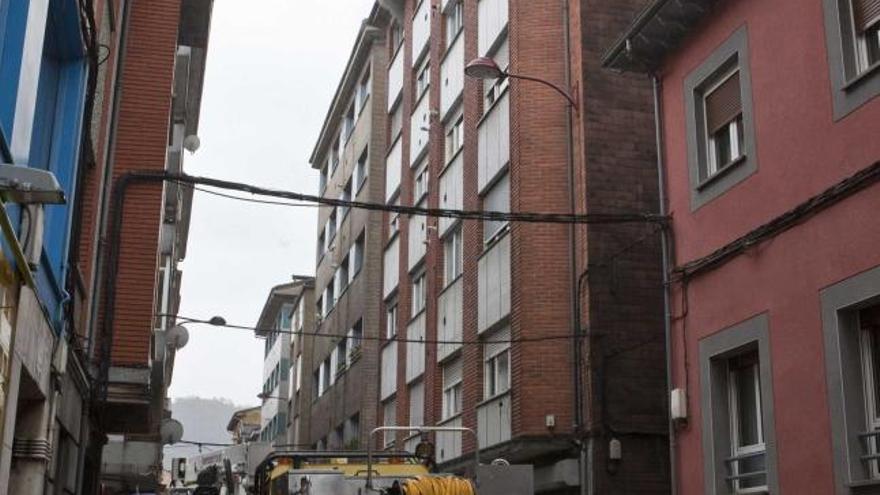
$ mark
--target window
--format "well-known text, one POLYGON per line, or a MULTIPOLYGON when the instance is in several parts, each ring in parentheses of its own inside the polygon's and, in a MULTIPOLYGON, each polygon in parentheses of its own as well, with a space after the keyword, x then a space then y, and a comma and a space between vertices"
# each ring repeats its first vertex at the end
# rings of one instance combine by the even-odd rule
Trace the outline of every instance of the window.
POLYGON ((832 88, 834 119, 840 120, 880 93, 880 42, 880 3, 876 0, 822 0, 825 22, 826 44, 832 88))
POLYGON ((390 33, 389 37, 391 50, 392 50, 392 56, 397 50, 403 41, 403 35, 404 35, 402 26, 398 22, 394 21, 390 28, 390 33))
POLYGON ((695 210, 744 180, 757 170, 753 125, 750 76, 748 60, 747 32, 745 26, 732 35, 696 69, 689 74, 685 80, 688 163, 691 192, 691 208, 695 210))
MULTIPOLYGON (((399 213, 395 212, 388 212, 389 232, 388 238, 391 239, 399 232, 399 213)), ((400 202, 399 195, 394 201, 394 206, 399 206, 400 202)))
POLYGON ((834 455, 835 493, 862 493, 851 488, 862 484, 874 484, 880 477, 878 471, 880 460, 862 458, 880 453, 880 432, 878 426, 878 411, 880 407, 880 360, 880 267, 876 267, 839 282, 821 291, 822 319, 825 348, 825 364, 831 429, 832 451, 834 455))
POLYGON ((330 151, 330 156, 329 160, 330 166, 330 176, 332 177, 339 163, 340 155, 340 150, 341 148, 340 141, 337 137, 330 151))
POLYGON ((341 142, 347 142, 351 135, 354 129, 355 125, 356 112, 355 107, 355 101, 352 101, 349 106, 343 119, 342 134, 342 138, 341 142))
POLYGON ((344 338, 338 342, 336 348, 336 358, 337 368, 335 371, 337 374, 343 372, 346 368, 348 363, 348 359, 347 338, 344 338))
POLYGON ((402 130, 403 117, 402 116, 402 104, 398 103, 389 113, 389 144, 394 142, 398 137, 402 130))
POLYGON ((412 306, 411 317, 417 316, 420 312, 424 310, 426 301, 426 279, 425 272, 421 272, 413 277, 412 286, 412 292, 411 296, 412 300, 412 306))
POLYGON ((355 450, 359 448, 360 428, 359 415, 357 412, 346 421, 344 435, 344 448, 350 450, 355 450))
POLYGON ((319 193, 323 193, 325 191, 328 181, 328 169, 327 164, 321 168, 320 172, 319 185, 319 193))
POLYGON ((444 15, 445 19, 445 30, 446 48, 450 47, 457 37, 463 27, 463 0, 451 0, 444 15))
POLYGON ((366 102, 370 95, 370 85, 371 71, 370 67, 367 67, 359 82, 356 95, 357 109, 357 115, 361 112, 365 106, 366 102))
POLYGON ((415 97, 416 101, 419 101, 430 86, 430 61, 426 58, 419 67, 417 72, 415 97))
MULTIPOLYGON (((863 310, 858 313, 862 370, 862 379, 864 391, 866 416, 866 432, 873 434, 865 439, 866 449, 865 455, 880 455, 880 306, 874 306, 863 310)), ((869 462, 870 476, 875 479, 880 479, 880 460, 874 459, 869 462)))
MULTIPOLYGON (((340 198, 343 202, 344 201, 350 202, 352 198, 352 181, 350 180, 345 183, 340 198)), ((339 207, 341 210, 339 217, 338 216, 340 224, 345 217, 346 217, 350 210, 349 206, 343 205, 339 207)))
POLYGON ((447 130, 446 135, 446 140, 445 161, 447 164, 452 161, 463 147, 464 143, 464 138, 463 115, 459 115, 447 130))
POLYGON ((462 255, 463 244, 462 241, 462 227, 459 225, 447 235, 444 241, 444 286, 448 286, 461 275, 463 262, 462 255))
POLYGON ((462 359, 460 356, 442 367, 443 381, 442 412, 442 419, 446 420, 456 416, 462 413, 462 400, 463 396, 462 385, 462 359))
POLYGON ((365 237, 365 233, 361 233, 353 245, 348 257, 351 261, 350 277, 350 281, 353 281, 362 268, 363 262, 365 237))
POLYGON ((509 346, 487 357, 485 363, 485 398, 488 399, 508 391, 510 387, 510 359, 509 346))
POLYGON ((766 447, 764 442, 760 376, 757 352, 751 351, 727 360, 728 374, 727 389, 728 393, 728 414, 730 418, 731 446, 730 469, 734 493, 767 492, 766 461, 766 447))
POLYGON ((413 202, 416 204, 420 202, 422 198, 428 194, 428 186, 429 188, 428 179, 428 160, 426 159, 417 167, 414 179, 414 197, 413 202))
POLYGON ((321 367, 322 371, 322 380, 324 384, 324 392, 326 392, 328 388, 334 384, 335 378, 332 365, 333 364, 333 360, 332 356, 328 356, 323 362, 321 367))
POLYGON ((391 339, 395 337, 397 333, 398 311, 398 305, 396 300, 388 303, 386 311, 386 338, 391 339))
POLYGON ((336 236, 337 228, 337 211, 335 207, 331 212, 327 224, 327 232, 326 236, 327 242, 332 242, 336 236))
MULTIPOLYGON (((509 195, 510 193, 509 174, 505 172, 502 177, 492 186, 483 199, 483 211, 509 212, 509 195)), ((488 244, 492 242, 504 232, 507 227, 508 222, 504 220, 484 220, 483 225, 484 242, 488 244)))
POLYGON ((359 357, 360 347, 361 349, 363 335, 362 324, 362 320, 358 320, 352 328, 347 332, 348 348, 348 355, 346 356, 346 360, 349 366, 359 357))
POLYGON ((779 493, 776 471, 775 440, 773 421, 773 395, 770 369, 768 319, 766 314, 762 314, 723 330, 715 332, 699 341, 700 375, 706 378, 699 383, 702 405, 702 427, 704 482, 704 492, 718 494, 779 493))
POLYGON ((743 156, 743 136, 741 96, 738 67, 727 73, 712 87, 707 90, 703 97, 704 118, 706 123, 706 134, 708 145, 708 154, 705 169, 701 169, 702 173, 701 179, 705 181, 713 176, 723 169, 732 165, 743 156))
POLYGON ((295 388, 296 393, 301 389, 302 383, 302 369, 303 365, 302 356, 301 354, 296 356, 296 367, 295 388))
POLYGON ((410 408, 409 421, 410 426, 424 426, 424 385, 421 380, 410 385, 408 391, 409 404, 410 408))
POLYGON ((325 309, 323 305, 323 295, 319 296, 316 302, 316 314, 320 316, 318 317, 322 317, 326 316, 325 309))
POLYGON ((340 296, 346 291, 350 279, 349 270, 349 256, 346 256, 340 264, 335 274, 335 284, 337 287, 340 296))
POLYGON ((365 147, 358 160, 354 172, 354 190, 358 193, 366 180, 368 173, 368 154, 369 152, 368 147, 365 147))
POLYGON ((332 278, 328 283, 323 297, 325 305, 324 312, 325 317, 331 312, 335 305, 336 301, 336 296, 334 284, 335 281, 332 278))
MULTIPOLYGON (((494 80, 487 80, 483 82, 484 94, 484 113, 488 113, 496 102, 500 99, 509 86, 509 77, 502 77, 494 80)), ((504 71, 509 70, 509 41, 505 38, 499 45, 492 57, 498 66, 504 71)))
MULTIPOLYGON (((383 426, 397 426, 396 407, 396 399, 393 397, 384 403, 383 404, 383 426)), ((385 449, 394 446, 395 432, 391 431, 384 431, 384 443, 385 449)))

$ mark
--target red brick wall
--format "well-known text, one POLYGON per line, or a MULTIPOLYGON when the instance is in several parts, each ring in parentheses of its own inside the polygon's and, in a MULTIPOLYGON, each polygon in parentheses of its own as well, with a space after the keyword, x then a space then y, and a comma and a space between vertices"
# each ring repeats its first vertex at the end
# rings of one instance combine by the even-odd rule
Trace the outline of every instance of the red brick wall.
MULTIPOLYGON (((113 178, 135 170, 162 170, 165 166, 180 0, 156 0, 148 3, 132 2, 128 44, 122 68, 122 82, 117 136, 113 167, 113 178)), ((158 185, 135 185, 127 191, 119 251, 119 269, 116 275, 116 308, 113 332, 112 363, 116 366, 146 366, 149 358, 157 267, 157 253, 162 207, 162 187, 158 185)))

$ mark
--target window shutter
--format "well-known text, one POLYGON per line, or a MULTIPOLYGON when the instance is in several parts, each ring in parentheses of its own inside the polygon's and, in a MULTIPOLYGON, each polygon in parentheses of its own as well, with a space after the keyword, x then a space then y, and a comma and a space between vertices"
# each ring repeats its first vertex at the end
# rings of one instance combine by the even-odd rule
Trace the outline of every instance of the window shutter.
POLYGON ((742 113, 741 95, 739 73, 738 71, 732 75, 713 91, 705 97, 706 113, 706 123, 709 133, 713 134, 726 124, 730 122, 742 113))
POLYGON ((862 32, 866 30, 880 18, 880 0, 852 0, 853 14, 855 26, 858 32, 862 32))

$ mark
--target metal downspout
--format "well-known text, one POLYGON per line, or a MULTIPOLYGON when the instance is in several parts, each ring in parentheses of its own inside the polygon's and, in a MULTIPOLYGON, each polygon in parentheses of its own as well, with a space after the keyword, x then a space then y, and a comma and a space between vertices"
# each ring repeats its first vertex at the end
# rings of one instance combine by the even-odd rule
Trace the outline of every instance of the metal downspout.
MULTIPOLYGON (((667 224, 661 231, 662 278, 664 306, 664 326, 666 353, 667 413, 670 414, 670 403, 673 386, 672 341, 672 316, 670 290, 670 228, 667 224)), ((659 212, 664 218, 667 214, 667 207, 665 170, 663 158, 662 107, 660 97, 661 84, 657 75, 652 72, 651 77, 653 90, 655 135, 656 143, 658 183, 659 212)), ((676 495, 678 491, 677 480, 677 471, 675 458, 676 450, 676 432, 672 419, 668 418, 668 428, 670 491, 671 495, 676 495)))
MULTIPOLYGON (((577 225, 569 224, 570 305, 572 328, 574 339, 572 350, 573 399, 574 431, 577 438, 580 494, 585 495, 594 494, 593 475, 593 439, 591 434, 585 446, 580 437, 583 430, 584 420, 584 395, 582 375, 582 350, 580 310, 579 299, 580 295, 577 259, 577 225)), ((572 215, 577 213, 575 162, 573 136, 573 103, 566 106, 566 156, 568 168, 569 198, 569 205, 572 215)), ((564 85, 572 91, 570 23, 570 0, 562 0, 562 18, 564 49, 566 58, 564 65, 564 85)))

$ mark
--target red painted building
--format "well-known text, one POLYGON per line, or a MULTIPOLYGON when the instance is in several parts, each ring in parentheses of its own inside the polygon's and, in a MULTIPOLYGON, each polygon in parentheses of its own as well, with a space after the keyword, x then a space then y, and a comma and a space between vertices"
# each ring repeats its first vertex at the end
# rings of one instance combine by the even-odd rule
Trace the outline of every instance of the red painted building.
POLYGON ((604 57, 607 68, 646 73, 656 80, 662 166, 670 225, 671 392, 675 438, 673 470, 678 493, 789 493, 842 494, 875 493, 880 489, 877 461, 878 406, 880 269, 880 169, 880 69, 880 2, 869 0, 739 0, 682 2, 659 0, 645 10, 604 57))

